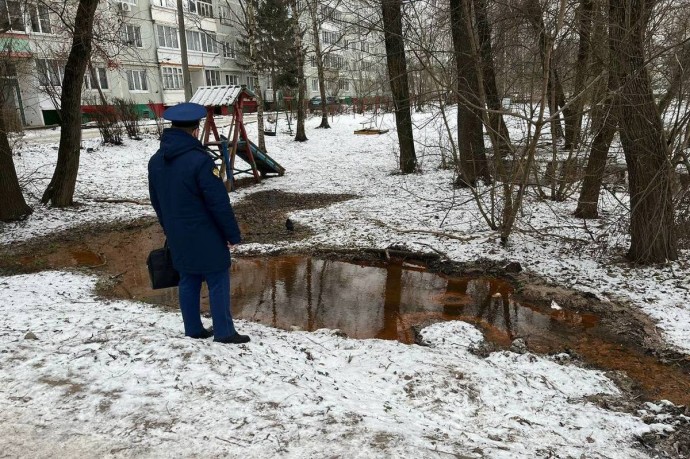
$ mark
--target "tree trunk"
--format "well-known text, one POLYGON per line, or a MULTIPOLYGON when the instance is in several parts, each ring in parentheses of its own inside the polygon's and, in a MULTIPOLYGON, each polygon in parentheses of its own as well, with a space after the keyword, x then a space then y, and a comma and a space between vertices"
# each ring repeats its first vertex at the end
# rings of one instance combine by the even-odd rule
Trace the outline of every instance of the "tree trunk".
MULTIPOLYGON (((22 193, 18 180, 12 157, 12 151, 8 140, 5 117, 5 110, 6 104, 1 99, 0 108, 0 221, 7 222, 23 219, 31 213, 32 209, 27 205, 22 193)), ((0 98, 4 99, 1 93, 0 98)))
POLYGON ((62 126, 59 145, 57 165, 52 179, 42 197, 42 202, 57 207, 65 207, 73 205, 73 199, 78 171, 81 142, 81 97, 84 74, 91 55, 94 17, 99 0, 79 0, 74 26, 72 45, 66 64, 61 97, 61 110, 62 126))
POLYGON ((322 115, 321 124, 316 128, 322 128, 326 129, 330 128, 328 120, 327 103, 325 83, 325 77, 323 57, 320 40, 318 15, 317 6, 317 0, 309 0, 309 6, 312 25, 312 32, 314 36, 314 41, 315 61, 317 68, 317 75, 319 83, 319 88, 321 100, 322 115))
POLYGON ((559 108, 565 104, 565 98, 561 82, 555 64, 553 45, 547 36, 546 27, 544 22, 542 10, 540 2, 536 0, 530 0, 527 5, 527 17, 537 31, 538 37, 540 55, 543 67, 547 66, 546 59, 548 49, 550 57, 548 64, 548 104, 550 112, 549 114, 553 119, 551 129, 554 143, 559 138, 563 137, 563 128, 560 120, 560 116, 555 116, 559 108))
POLYGON ((457 91, 459 98, 457 117, 458 117, 458 145, 460 161, 460 169, 456 185, 461 186, 475 186, 479 178, 489 183, 491 179, 486 157, 483 134, 482 109, 481 100, 478 96, 480 92, 479 83, 477 76, 479 70, 477 54, 472 45, 471 17, 468 0, 450 0, 451 28, 454 52, 457 71, 457 91))
MULTIPOLYGON (((474 0, 475 4, 475 16, 477 24, 477 32, 479 40, 483 81, 487 105, 492 110, 498 111, 503 109, 497 87, 491 38, 491 28, 488 17, 486 7, 486 0, 474 0)), ((491 124, 490 128, 494 130, 495 135, 491 138, 495 138, 497 143, 497 152, 502 157, 511 152, 511 143, 509 133, 502 114, 501 113, 489 112, 489 119, 491 124)))
POLYGON ((387 61, 390 84, 395 110, 396 123, 400 152, 400 167, 403 174, 415 172, 417 165, 414 143, 410 106, 410 98, 402 26, 401 0, 382 0, 382 14, 387 61))
POLYGON ((257 49, 257 26, 254 0, 251 0, 246 3, 247 39, 249 47, 249 54, 250 72, 254 82, 252 89, 256 97, 257 103, 257 120, 258 140, 257 145, 259 149, 266 152, 264 130, 264 106, 259 77, 257 49))
POLYGON ((578 146, 581 129, 582 119, 582 115, 585 99, 583 92, 585 88, 585 84, 589 74, 589 65, 591 50, 592 17, 594 12, 594 0, 581 0, 579 15, 579 42, 573 96, 577 98, 573 102, 565 118, 565 149, 574 149, 578 146))
POLYGON ((305 102, 306 82, 304 71, 304 58, 305 54, 303 44, 303 36, 299 21, 299 13, 297 0, 290 0, 291 8, 293 12, 292 19, 292 24, 296 50, 297 64, 298 95, 297 99, 296 115, 296 130, 295 141, 307 141, 305 129, 305 110, 304 106, 305 102))
POLYGON ((663 124, 654 100, 649 75, 645 66, 644 46, 646 26, 655 1, 625 0, 609 0, 609 21, 610 71, 618 90, 614 105, 619 122, 620 134, 628 168, 631 217, 630 225, 631 243, 627 256, 632 261, 640 263, 658 263, 678 259, 677 242, 674 227, 674 214, 671 185, 672 168, 669 160, 663 124))
POLYGON ((606 165, 609 149, 616 130, 615 118, 612 112, 612 100, 609 96, 601 106, 596 107, 593 116, 598 130, 592 143, 577 208, 574 213, 577 218, 591 219, 598 218, 598 203, 606 165))

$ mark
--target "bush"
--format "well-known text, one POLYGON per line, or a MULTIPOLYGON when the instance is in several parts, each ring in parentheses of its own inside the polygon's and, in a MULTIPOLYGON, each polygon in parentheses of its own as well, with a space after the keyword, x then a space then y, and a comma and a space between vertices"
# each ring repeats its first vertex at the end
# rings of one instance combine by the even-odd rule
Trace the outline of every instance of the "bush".
POLYGON ((134 101, 121 98, 114 98, 113 103, 117 116, 126 130, 128 137, 133 139, 140 140, 140 124, 139 126, 140 116, 136 108, 134 101))
POLYGON ((120 145, 123 143, 122 138, 122 127, 118 121, 118 115, 116 111, 112 106, 106 105, 98 105, 93 114, 93 117, 100 133, 104 144, 120 145))

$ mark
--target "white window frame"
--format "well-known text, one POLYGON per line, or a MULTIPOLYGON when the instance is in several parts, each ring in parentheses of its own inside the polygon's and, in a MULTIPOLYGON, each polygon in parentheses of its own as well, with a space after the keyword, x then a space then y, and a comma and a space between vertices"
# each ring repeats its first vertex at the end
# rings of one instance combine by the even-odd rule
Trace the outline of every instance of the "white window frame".
POLYGON ((206 85, 209 86, 219 86, 220 84, 220 72, 219 70, 211 69, 206 69, 205 72, 205 77, 206 85))
POLYGON ((176 9, 176 1, 174 0, 153 0, 152 3, 153 5, 165 8, 176 9))
POLYGON ((2 3, 3 7, 0 11, 0 27, 9 31, 27 32, 27 22, 24 16, 24 11, 22 7, 23 2, 16 0, 6 0, 2 3), (10 6, 17 7, 18 11, 14 11, 14 17, 10 13, 10 6))
POLYGON ((145 69, 127 69, 126 72, 129 92, 148 92, 148 85, 146 71, 145 69))
POLYGON ((88 67, 86 71, 84 77, 84 88, 88 90, 97 90, 99 86, 101 90, 109 90, 109 84, 107 76, 107 72, 105 67, 94 67, 93 70, 95 74, 98 86, 94 86, 92 80, 92 75, 88 67))
POLYGON ((184 89, 183 73, 181 67, 172 67, 162 66, 161 70, 163 85, 163 89, 168 90, 175 90, 184 89))
POLYGON ((238 75, 226 74, 225 77, 226 85, 230 85, 237 86, 239 85, 239 77, 238 75))
POLYGON ((43 87, 49 86, 60 87, 62 86, 62 82, 64 78, 65 62, 55 59, 47 59, 44 58, 40 59, 36 59, 36 69, 39 81, 39 85, 43 87))
POLYGON ((319 90, 319 86, 318 79, 314 78, 312 78, 311 81, 311 90, 313 91, 317 91, 319 90))
POLYGON ((203 32, 186 30, 186 33, 188 50, 209 53, 218 54, 218 42, 217 44, 216 34, 203 32))
POLYGON ((203 17, 213 18, 213 9, 212 2, 203 0, 185 0, 183 3, 183 9, 188 12, 196 14, 203 17))
POLYGON ((52 34, 52 26, 50 18, 50 11, 46 5, 42 4, 27 4, 30 28, 32 33, 48 34, 52 34))
POLYGON ((179 42, 178 30, 176 27, 166 26, 168 25, 156 24, 156 40, 159 48, 180 49, 179 42))
POLYGON ((236 49, 235 42, 224 42, 223 45, 223 56, 228 59, 236 59, 236 49))
POLYGON ((143 44, 141 34, 141 27, 136 25, 129 24, 125 24, 122 30, 123 36, 123 43, 129 46, 133 46, 137 48, 143 48, 143 44))

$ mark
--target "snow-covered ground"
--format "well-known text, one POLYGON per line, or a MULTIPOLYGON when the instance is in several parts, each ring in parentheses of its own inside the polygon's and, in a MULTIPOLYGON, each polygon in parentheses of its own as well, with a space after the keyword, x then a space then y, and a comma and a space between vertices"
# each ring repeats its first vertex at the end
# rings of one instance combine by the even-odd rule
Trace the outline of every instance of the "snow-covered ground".
MULTIPOLYGON (((424 457, 645 457, 633 447, 634 435, 666 426, 644 424, 639 417, 602 410, 584 398, 592 394, 617 394, 616 388, 599 372, 560 364, 550 358, 501 352, 482 360, 466 350, 482 339, 474 327, 459 322, 436 325, 424 331, 429 348, 374 340, 349 340, 328 332, 285 332, 242 321, 239 326, 254 338, 248 346, 232 347, 182 338, 179 315, 132 302, 106 302, 92 296, 95 279, 78 273, 48 272, 0 278, 0 439, 4 454, 36 457, 117 456, 392 457, 414 454, 424 457)), ((576 201, 542 202, 531 198, 508 248, 500 247, 497 234, 487 229, 467 191, 452 189, 452 172, 438 168, 438 122, 423 114, 416 115, 420 174, 397 176, 396 141, 393 118, 387 116, 376 120, 391 132, 380 136, 352 135, 369 117, 346 115, 332 119, 332 130, 314 129, 320 119, 308 119, 306 143, 293 142, 287 134, 266 138, 269 154, 286 168, 287 174, 231 194, 233 203, 256 191, 274 189, 292 192, 353 193, 360 197, 322 209, 295 212, 290 218, 313 229, 313 237, 281 246, 385 247, 402 244, 414 250, 437 250, 460 262, 481 257, 519 261, 526 269, 559 283, 608 298, 624 298, 657 320, 666 341, 680 350, 689 352, 690 310, 687 257, 662 267, 631 269, 584 245, 574 246, 571 238, 607 238, 606 228, 571 218, 576 201)), ((147 202, 146 163, 158 144, 151 138, 117 147, 101 147, 96 139, 85 139, 76 198, 83 206, 68 210, 46 209, 35 203, 52 174, 57 154, 56 145, 37 141, 34 133, 23 143, 15 163, 36 211, 26 222, 0 225, 0 243, 5 244, 46 234, 78 224, 154 215, 147 202)), ((275 245, 240 245, 237 251, 271 251, 275 245)), ((603 197, 603 211, 616 213, 616 201, 603 197)))

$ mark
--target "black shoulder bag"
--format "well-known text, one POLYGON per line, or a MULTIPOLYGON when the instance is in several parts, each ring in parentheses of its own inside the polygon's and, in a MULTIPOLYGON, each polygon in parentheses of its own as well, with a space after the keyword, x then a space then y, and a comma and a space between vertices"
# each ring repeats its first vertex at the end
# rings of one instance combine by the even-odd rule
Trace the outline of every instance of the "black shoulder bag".
POLYGON ((179 285, 180 275, 173 266, 171 254, 166 241, 163 248, 152 250, 148 256, 147 263, 152 289, 158 289, 174 287, 179 285))

